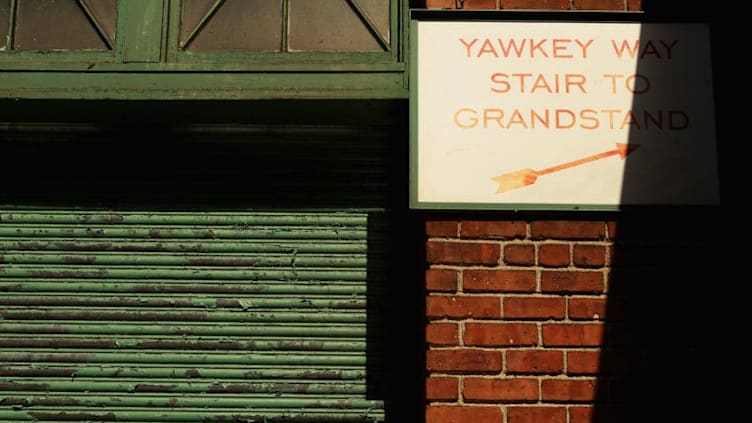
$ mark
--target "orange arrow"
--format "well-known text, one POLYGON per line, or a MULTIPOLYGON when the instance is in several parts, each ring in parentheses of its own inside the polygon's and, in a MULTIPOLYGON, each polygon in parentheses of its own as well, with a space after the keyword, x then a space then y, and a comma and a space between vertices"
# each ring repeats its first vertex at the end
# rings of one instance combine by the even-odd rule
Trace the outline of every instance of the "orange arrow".
POLYGON ((495 193, 502 193, 536 183, 538 177, 584 164, 590 162, 616 155, 620 156, 622 160, 630 153, 637 149, 638 145, 630 145, 623 143, 617 143, 615 149, 561 164, 538 171, 529 168, 515 171, 506 174, 493 177, 492 179, 500 185, 495 193))

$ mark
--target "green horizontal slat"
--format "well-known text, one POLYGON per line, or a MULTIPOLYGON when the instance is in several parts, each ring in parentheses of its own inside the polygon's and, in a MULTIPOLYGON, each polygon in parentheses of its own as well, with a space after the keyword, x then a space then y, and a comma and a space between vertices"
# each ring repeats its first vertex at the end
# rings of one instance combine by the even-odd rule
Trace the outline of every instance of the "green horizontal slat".
POLYGON ((238 323, 243 322, 266 323, 358 323, 366 321, 366 314, 361 311, 345 312, 316 311, 274 312, 246 311, 239 310, 234 312, 193 310, 189 311, 176 311, 110 310, 77 309, 55 310, 47 309, 41 310, 8 308, 0 309, 0 321, 42 321, 47 320, 131 322, 136 321, 165 322, 221 322, 238 323))
POLYGON ((14 335, 6 334, 0 340, 0 348, 75 348, 128 350, 134 349, 198 351, 203 350, 274 351, 366 351, 366 342, 357 338, 346 340, 326 338, 316 338, 306 337, 306 331, 301 329, 301 333, 297 337, 279 338, 260 338, 244 339, 213 337, 192 338, 187 336, 154 338, 142 337, 131 338, 125 337, 70 337, 50 336, 30 338, 26 335, 14 335))
POLYGON ((229 269, 205 267, 180 267, 176 266, 146 267, 111 267, 87 266, 59 266, 7 265, 0 268, 0 278, 96 278, 100 279, 119 278, 144 279, 161 278, 206 280, 241 280, 254 281, 261 280, 294 281, 298 280, 317 281, 365 281, 366 275, 366 270, 354 269, 349 270, 335 269, 316 269, 306 268, 301 270, 291 269, 287 270, 273 269, 229 269))
POLYGON ((316 281, 299 281, 284 283, 278 281, 259 283, 240 283, 236 281, 227 281, 219 280, 215 281, 175 280, 122 280, 118 281, 76 280, 45 281, 17 279, 3 280, 0 272, 0 292, 18 292, 93 293, 205 293, 246 295, 254 294, 329 294, 355 295, 366 293, 367 288, 364 284, 351 281, 332 283, 323 283, 316 281))
POLYGON ((364 353, 317 354, 312 352, 306 354, 246 353, 215 353, 205 352, 198 354, 187 352, 162 352, 158 353, 144 352, 99 352, 95 350, 84 352, 73 350, 67 352, 59 351, 41 352, 13 351, 1 350, 0 355, 0 362, 36 362, 79 363, 129 363, 134 364, 138 363, 210 364, 283 365, 364 365, 366 358, 364 353))
POLYGON ((100 408, 92 409, 50 407, 46 408, 41 407, 36 410, 19 409, 21 410, 0 409, 0 419, 13 419, 19 421, 40 421, 51 422, 62 421, 66 422, 75 421, 115 421, 138 422, 210 422, 218 423, 263 422, 265 418, 292 423, 320 423, 324 421, 328 423, 378 423, 384 421, 384 413, 380 404, 375 403, 365 410, 337 410, 335 414, 332 409, 309 409, 301 411, 291 411, 283 409, 224 410, 220 409, 203 409, 187 411, 183 410, 172 410, 158 411, 153 409, 135 411, 109 407, 105 411, 100 408))
POLYGON ((271 393, 318 394, 338 395, 345 394, 366 394, 366 387, 363 381, 356 383, 330 383, 312 382, 302 383, 298 381, 262 382, 231 382, 227 383, 209 382, 177 382, 173 380, 152 380, 147 383, 139 381, 124 382, 83 379, 78 378, 74 381, 66 380, 41 380, 35 379, 6 381, 0 380, 0 392, 52 392, 56 393, 67 392, 92 393, 96 392, 119 393, 155 393, 198 394, 260 394, 271 393))
POLYGON ((130 265, 147 266, 212 266, 235 267, 286 267, 295 266, 296 268, 309 267, 363 268, 367 263, 367 258, 363 254, 339 255, 302 255, 294 251, 290 254, 282 255, 258 254, 251 255, 243 254, 169 254, 147 253, 135 254, 57 253, 36 252, 26 253, 7 252, 0 255, 0 263, 15 264, 48 264, 52 265, 77 264, 90 264, 98 266, 126 266, 130 265))
POLYGON ((261 227, 234 228, 230 227, 179 227, 175 226, 155 227, 133 227, 118 225, 107 226, 83 225, 79 226, 69 225, 0 225, 0 237, 26 237, 92 238, 121 238, 144 239, 209 239, 271 239, 330 240, 334 239, 351 240, 366 239, 366 229, 336 228, 261 227))
POLYGON ((101 224, 162 225, 237 225, 240 230, 243 226, 258 225, 296 225, 309 227, 314 226, 363 226, 367 221, 367 215, 349 212, 336 214, 318 213, 273 213, 251 212, 223 213, 182 213, 178 212, 170 213, 143 213, 87 212, 77 213, 73 212, 25 211, 0 211, 0 224, 11 224, 15 225, 27 223, 66 224, 82 224, 86 225, 101 224))
POLYGON ((199 397, 194 397, 186 395, 174 396, 159 396, 155 395, 147 396, 127 395, 115 396, 79 395, 50 395, 44 396, 22 395, 14 396, 9 393, 4 399, 4 404, 26 407, 72 405, 83 407, 146 407, 197 408, 201 407, 224 408, 278 407, 289 409, 312 408, 355 409, 366 409, 383 406, 380 402, 374 401, 344 398, 337 399, 321 398, 297 398, 293 397, 279 398, 272 396, 261 398, 240 398, 223 396, 199 397))
POLYGON ((74 307, 78 306, 93 307, 117 307, 146 308, 157 307, 172 308, 247 309, 260 308, 264 309, 293 308, 301 310, 312 309, 366 309, 366 297, 352 290, 349 298, 334 296, 307 295, 303 296, 253 296, 236 294, 230 297, 188 296, 166 295, 155 296, 123 294, 115 296, 111 295, 79 296, 48 294, 43 296, 35 295, 22 295, 6 292, 0 298, 0 306, 47 307, 57 307, 61 306, 74 307))
POLYGON ((305 325, 290 325, 276 324, 250 325, 246 324, 236 325, 227 324, 223 325, 211 324, 200 325, 194 324, 171 325, 117 324, 109 323, 93 324, 49 322, 26 322, 22 323, 0 323, 0 333, 25 333, 30 335, 45 334, 112 335, 116 334, 127 335, 180 335, 249 336, 295 336, 306 333, 313 337, 360 337, 365 336, 366 330, 365 324, 331 325, 313 324, 305 325))
POLYGON ((0 365, 0 376, 21 377, 35 377, 45 380, 50 377, 81 378, 117 378, 156 379, 162 378, 198 380, 203 379, 222 380, 275 379, 324 380, 357 380, 366 378, 365 367, 353 367, 337 366, 329 364, 324 368, 312 366, 262 367, 245 366, 238 368, 220 366, 208 367, 185 366, 178 364, 168 367, 156 367, 152 365, 140 365, 136 367, 99 365, 95 366, 75 365, 58 366, 43 364, 29 364, 25 365, 0 365))
POLYGON ((136 241, 111 238, 99 238, 95 240, 68 240, 35 238, 31 240, 27 238, 0 238, 0 251, 92 251, 165 252, 182 253, 189 252, 212 253, 290 253, 295 252, 301 254, 313 253, 348 254, 359 254, 370 252, 367 243, 362 241, 326 241, 320 240, 316 242, 275 240, 233 241, 222 241, 204 240, 192 242, 187 240, 179 241, 160 240, 150 241, 136 241))

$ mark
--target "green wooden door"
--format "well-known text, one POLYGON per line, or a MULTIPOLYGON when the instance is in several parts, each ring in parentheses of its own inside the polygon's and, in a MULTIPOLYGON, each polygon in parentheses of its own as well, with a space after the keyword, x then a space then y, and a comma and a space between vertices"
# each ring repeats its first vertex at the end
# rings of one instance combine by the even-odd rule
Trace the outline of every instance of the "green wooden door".
POLYGON ((368 397, 367 367, 368 275, 368 214, 359 213, 134 213, 6 210, 0 213, 0 364, 0 421, 116 420, 121 421, 272 421, 282 417, 295 421, 378 421, 383 418, 383 401, 368 397))

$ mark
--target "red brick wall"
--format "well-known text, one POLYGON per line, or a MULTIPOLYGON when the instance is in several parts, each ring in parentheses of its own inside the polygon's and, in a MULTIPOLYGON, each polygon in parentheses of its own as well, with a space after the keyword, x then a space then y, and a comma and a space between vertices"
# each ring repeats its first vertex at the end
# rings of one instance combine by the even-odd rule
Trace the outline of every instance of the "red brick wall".
POLYGON ((648 421, 714 421, 696 419, 706 411, 688 405, 710 399, 708 379, 699 369, 713 362, 697 329, 710 324, 716 303, 708 282, 719 279, 715 265, 721 261, 718 232, 702 224, 716 222, 713 214, 674 212, 629 216, 614 213, 614 219, 592 220, 587 214, 575 214, 569 219, 520 219, 499 214, 494 218, 447 217, 435 216, 425 220, 426 285, 426 423, 602 423, 648 421))

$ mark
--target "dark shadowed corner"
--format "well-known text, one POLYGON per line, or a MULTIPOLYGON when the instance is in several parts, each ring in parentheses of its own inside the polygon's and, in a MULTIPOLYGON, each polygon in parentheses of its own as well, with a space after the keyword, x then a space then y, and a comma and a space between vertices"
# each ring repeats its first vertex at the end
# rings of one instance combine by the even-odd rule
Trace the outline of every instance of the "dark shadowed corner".
MULTIPOLYGON (((720 205, 681 206, 669 205, 664 207, 628 208, 615 215, 608 227, 613 246, 608 284, 607 331, 599 368, 598 405, 595 409, 593 423, 648 421, 708 422, 721 420, 731 411, 724 403, 727 372, 732 371, 725 327, 733 309, 726 300, 730 280, 721 269, 724 256, 724 219, 720 205)), ((712 64, 714 105, 719 181, 724 142, 731 135, 725 111, 732 107, 727 101, 729 85, 725 55, 722 46, 728 42, 721 23, 717 19, 721 12, 712 7, 690 8, 685 2, 643 0, 646 20, 673 23, 709 23, 712 64)), ((626 201, 643 190, 661 189, 636 176, 640 169, 627 159, 623 184, 623 197, 626 201)), ((636 73, 649 76, 659 64, 647 60, 640 61, 636 73)), ((656 176, 652 184, 661 184, 660 178, 693 178, 691 174, 665 174, 656 176)), ((648 109, 652 106, 635 95, 632 110, 648 109)), ((658 34, 642 32, 643 41, 658 34)), ((629 141, 639 143, 639 131, 634 131, 635 139, 629 141)), ((726 196, 720 195, 722 205, 728 205, 726 196)), ((710 156, 708 166, 717 166, 710 156)), ((672 99, 662 99, 670 105, 672 99)))

